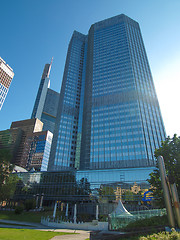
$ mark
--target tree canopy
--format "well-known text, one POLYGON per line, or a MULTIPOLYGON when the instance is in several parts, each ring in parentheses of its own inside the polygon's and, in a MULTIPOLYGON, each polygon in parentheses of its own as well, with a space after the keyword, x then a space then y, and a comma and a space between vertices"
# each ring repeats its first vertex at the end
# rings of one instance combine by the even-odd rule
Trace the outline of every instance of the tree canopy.
POLYGON ((8 200, 13 196, 15 189, 17 180, 17 176, 10 175, 10 174, 12 171, 14 166, 10 163, 11 157, 11 153, 6 149, 1 149, 0 152, 0 202, 8 200))
POLYGON ((109 202, 115 200, 116 198, 113 187, 106 185, 102 186, 104 185, 102 185, 99 190, 99 196, 100 202, 109 202))
POLYGON ((13 168, 11 164, 10 163, 11 155, 9 151, 5 149, 1 149, 0 152, 0 186, 5 182, 8 177, 10 172, 11 172, 13 168))
MULTIPOLYGON (((165 141, 163 141, 161 146, 160 148, 155 150, 155 154, 156 160, 160 155, 163 156, 167 175, 171 175, 174 177, 178 192, 179 195, 180 193, 180 137, 179 137, 175 134, 172 139, 168 136, 165 141)), ((153 192, 153 195, 158 206, 163 207, 164 207, 163 191, 162 188, 161 184, 159 171, 157 163, 156 162, 156 167, 157 167, 150 175, 150 179, 147 181, 151 184, 151 188, 153 192)))

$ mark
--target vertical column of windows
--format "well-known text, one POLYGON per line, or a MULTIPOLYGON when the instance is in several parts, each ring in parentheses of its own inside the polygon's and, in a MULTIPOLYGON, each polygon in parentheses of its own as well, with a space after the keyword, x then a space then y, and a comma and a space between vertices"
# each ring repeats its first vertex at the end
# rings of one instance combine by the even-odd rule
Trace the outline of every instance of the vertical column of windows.
POLYGON ((154 110, 153 107, 158 111, 158 105, 156 104, 157 100, 152 100, 157 97, 156 96, 153 83, 152 84, 152 79, 150 71, 148 64, 146 55, 142 40, 139 29, 136 29, 131 26, 127 26, 131 45, 132 57, 132 58, 135 71, 134 72, 136 79, 137 85, 137 89, 139 89, 140 93, 140 98, 142 102, 140 105, 143 123, 144 129, 145 138, 148 154, 148 158, 152 160, 154 159, 153 155, 155 148, 159 146, 161 140, 162 140, 161 136, 158 132, 159 126, 158 120, 154 110), (137 43, 139 44, 134 44, 137 43), (144 100, 142 99, 145 98, 144 100))
MULTIPOLYGON (((137 91, 142 94, 142 97, 145 93, 143 78, 141 76, 141 68, 139 65, 141 59, 139 56, 138 41, 135 40, 135 37, 134 28, 129 25, 127 25, 127 30, 129 38, 130 47, 132 62, 134 70, 135 80, 136 78, 137 91)), ((149 137, 147 139, 147 137, 149 133, 147 123, 146 115, 143 103, 139 103, 140 105, 140 109, 141 115, 144 131, 144 146, 145 152, 147 149, 148 157, 149 158, 151 158, 152 155, 150 150, 151 148, 149 149, 150 144, 149 137)))
POLYGON ((75 37, 72 40, 72 44, 70 56, 67 76, 66 83, 65 92, 61 117, 59 129, 58 139, 56 153, 55 165, 59 165, 62 169, 65 168, 75 168, 75 158, 77 138, 78 120, 80 100, 81 87, 82 75, 83 64, 84 52, 84 45, 83 41, 75 37))

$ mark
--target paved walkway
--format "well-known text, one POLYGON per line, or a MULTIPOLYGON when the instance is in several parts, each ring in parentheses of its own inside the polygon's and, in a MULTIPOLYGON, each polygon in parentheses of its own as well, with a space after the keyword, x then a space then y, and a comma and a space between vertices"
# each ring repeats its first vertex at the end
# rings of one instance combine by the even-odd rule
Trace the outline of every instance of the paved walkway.
POLYGON ((89 231, 77 230, 62 229, 59 229, 54 231, 54 232, 58 232, 56 231, 60 232, 76 233, 78 234, 66 235, 62 235, 53 237, 51 240, 84 240, 88 238, 90 238, 90 233, 89 231))

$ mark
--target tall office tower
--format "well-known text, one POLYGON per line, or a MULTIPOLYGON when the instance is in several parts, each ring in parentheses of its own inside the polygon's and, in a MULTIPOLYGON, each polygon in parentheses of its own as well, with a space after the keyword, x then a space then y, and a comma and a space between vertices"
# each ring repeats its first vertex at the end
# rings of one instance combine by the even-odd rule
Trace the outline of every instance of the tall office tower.
POLYGON ((154 150, 160 146, 161 141, 165 139, 165 131, 150 69, 138 22, 122 14, 115 17, 96 23, 92 25, 87 36, 75 31, 69 45, 61 90, 54 135, 51 152, 49 166, 48 170, 64 170, 77 168, 81 170, 132 169, 132 175, 138 169, 152 169, 155 165, 154 154, 154 150))
POLYGON ((86 55, 87 47, 87 37, 84 35, 75 31, 70 42, 68 51, 67 56, 63 79, 58 106, 57 115, 51 150, 50 159, 48 169, 53 171, 59 170, 74 169, 75 167, 76 148, 79 143, 77 143, 77 139, 81 140, 81 134, 79 134, 79 130, 82 126, 83 101, 85 78, 86 55))
POLYGON ((0 57, 0 111, 7 95, 11 82, 14 76, 14 73, 12 68, 0 57))
POLYGON ((36 118, 40 119, 43 123, 43 130, 46 131, 48 130, 52 132, 54 131, 55 122, 57 113, 57 109, 59 98, 59 93, 56 92, 50 89, 49 90, 50 82, 49 76, 50 74, 51 66, 52 62, 51 64, 47 64, 45 65, 40 84, 32 113, 31 118, 36 118))
POLYGON ((43 73, 42 75, 40 84, 36 98, 33 110, 31 117, 32 118, 36 118, 41 119, 42 114, 45 101, 47 93, 47 91, 50 85, 50 81, 49 76, 51 68, 51 64, 46 64, 44 68, 43 73))
POLYGON ((43 110, 40 121, 41 120, 42 121, 44 125, 43 126, 43 131, 48 131, 48 130, 52 132, 53 133, 55 125, 56 116, 57 114, 57 110, 59 98, 59 93, 51 89, 48 89, 47 93, 43 110))

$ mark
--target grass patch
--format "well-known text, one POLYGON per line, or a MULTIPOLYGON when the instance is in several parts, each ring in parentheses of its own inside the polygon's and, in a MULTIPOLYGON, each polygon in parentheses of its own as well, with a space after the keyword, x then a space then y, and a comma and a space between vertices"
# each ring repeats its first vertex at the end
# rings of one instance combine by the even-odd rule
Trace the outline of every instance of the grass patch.
POLYGON ((52 212, 51 211, 47 212, 24 212, 20 214, 15 214, 14 211, 0 211, 0 219, 5 220, 11 220, 20 221, 36 223, 40 223, 42 215, 43 216, 51 216, 52 214, 52 212))
POLYGON ((18 229, 4 228, 0 228, 0 240, 19 240, 23 239, 24 240, 48 240, 55 236, 60 235, 73 234, 75 233, 67 233, 44 231, 35 230, 27 229, 18 229))

